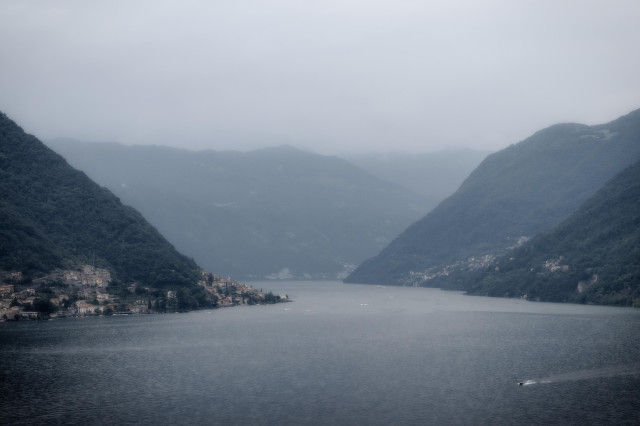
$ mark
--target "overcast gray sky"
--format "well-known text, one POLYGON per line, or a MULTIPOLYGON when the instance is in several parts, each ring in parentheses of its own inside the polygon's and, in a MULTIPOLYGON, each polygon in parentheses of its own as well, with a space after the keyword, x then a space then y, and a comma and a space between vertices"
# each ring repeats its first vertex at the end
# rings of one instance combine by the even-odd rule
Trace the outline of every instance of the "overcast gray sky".
POLYGON ((434 1, 400 0, 285 1, 281 0, 177 1, 137 0, 18 1, 0 0, 0 109, 40 139, 61 137, 132 144, 160 144, 196 149, 249 149, 286 143, 324 153, 377 150, 431 151, 454 146, 498 150, 556 122, 604 123, 640 107, 640 2, 636 0, 434 1))

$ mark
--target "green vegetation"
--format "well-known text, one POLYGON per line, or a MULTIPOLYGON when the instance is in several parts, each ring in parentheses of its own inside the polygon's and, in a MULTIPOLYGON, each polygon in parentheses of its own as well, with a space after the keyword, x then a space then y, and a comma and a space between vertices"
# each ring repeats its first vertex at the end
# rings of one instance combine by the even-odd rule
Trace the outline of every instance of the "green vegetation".
POLYGON ((110 270, 116 280, 123 283, 134 282, 160 288, 195 286, 199 270, 194 261, 180 254, 134 209, 124 205, 108 190, 97 185, 83 173, 74 169, 61 157, 32 136, 28 135, 5 115, 0 113, 0 270, 22 271, 25 281, 58 268, 72 268, 82 264, 92 264, 110 270))
POLYGON ((470 293, 497 296, 524 297, 534 300, 638 306, 640 298, 640 161, 615 177, 561 224, 529 241, 520 248, 501 258, 493 265, 476 278, 470 293))
POLYGON ((112 191, 126 203, 136 208, 182 252, 192 257, 206 269, 242 279, 263 278, 287 269, 293 277, 335 278, 339 273, 380 251, 389 241, 426 211, 423 198, 396 185, 383 181, 339 158, 319 155, 284 146, 247 152, 190 151, 156 146, 126 146, 110 143, 86 143, 58 140, 48 143, 73 165, 112 191))
POLYGON ((589 126, 574 124, 559 124, 538 132, 526 140, 489 156, 475 169, 458 190, 422 219, 412 225, 393 241, 377 256, 361 264, 345 281, 374 284, 414 284, 466 290, 469 280, 465 275, 465 262, 488 255, 498 255, 519 244, 523 237, 529 238, 558 224, 592 195, 609 179, 640 158, 640 109, 605 125, 589 126), (437 279, 425 278, 430 270, 441 270, 451 264, 459 269, 448 275, 440 275, 437 279))

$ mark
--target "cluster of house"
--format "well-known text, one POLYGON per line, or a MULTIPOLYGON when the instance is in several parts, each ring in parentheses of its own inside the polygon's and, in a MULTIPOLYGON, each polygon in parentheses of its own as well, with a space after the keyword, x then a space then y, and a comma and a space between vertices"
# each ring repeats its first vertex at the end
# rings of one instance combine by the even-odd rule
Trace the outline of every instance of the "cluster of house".
POLYGON ((563 259, 563 256, 561 256, 557 259, 552 259, 545 261, 543 267, 550 271, 554 272, 557 271, 568 272, 569 270, 569 265, 561 263, 563 259))
POLYGON ((413 284, 416 287, 423 285, 428 281, 441 277, 447 277, 457 271, 470 271, 488 267, 495 261, 496 256, 491 254, 483 255, 482 256, 472 257, 443 267, 432 267, 425 270, 417 272, 413 271, 409 271, 409 282, 413 284))
POLYGON ((4 284, 0 284, 0 319, 7 319, 11 320, 20 318, 37 319, 38 315, 37 312, 23 311, 22 306, 23 306, 35 301, 35 289, 26 289, 16 293, 14 285, 4 284), (17 305, 13 302, 16 300, 20 303, 21 301, 23 305, 17 305))
POLYGON ((0 274, 0 320, 36 319, 48 316, 84 315, 98 313, 110 307, 109 302, 118 302, 105 291, 112 279, 108 270, 85 265, 81 268, 73 270, 57 270, 44 277, 27 281, 23 280, 22 273, 14 271, 0 274))
MULTIPOLYGON (((36 319, 53 317, 98 315, 115 313, 128 314, 152 313, 161 310, 178 306, 179 291, 173 290, 158 291, 147 287, 139 289, 136 283, 129 285, 127 295, 115 295, 106 291, 111 281, 111 276, 108 270, 86 265, 78 269, 70 270, 58 270, 44 277, 25 282, 20 272, 0 272, 0 321, 5 320, 36 319)), ((220 307, 273 302, 274 295, 268 295, 249 286, 202 270, 198 285, 202 287, 211 306, 220 307)), ((286 296, 276 296, 278 302, 286 300, 286 296)))
POLYGON ((203 270, 198 285, 202 287, 210 300, 216 301, 216 307, 224 307, 251 304, 272 303, 276 301, 288 301, 288 295, 282 295, 274 296, 253 288, 245 283, 241 283, 203 270))

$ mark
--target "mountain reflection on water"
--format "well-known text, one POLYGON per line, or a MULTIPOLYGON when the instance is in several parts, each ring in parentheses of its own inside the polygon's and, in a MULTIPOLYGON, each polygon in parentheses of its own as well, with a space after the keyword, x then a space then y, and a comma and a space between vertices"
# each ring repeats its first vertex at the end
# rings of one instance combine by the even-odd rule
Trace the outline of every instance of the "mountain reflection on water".
POLYGON ((474 297, 432 289, 349 285, 336 282, 251 282, 254 287, 287 294, 295 301, 289 304, 221 309, 180 314, 74 319, 0 324, 0 345, 4 362, 0 374, 0 407, 3 424, 170 424, 640 424, 640 344, 640 311, 635 309, 525 302, 520 300, 474 297), (535 385, 517 386, 528 381, 535 385))

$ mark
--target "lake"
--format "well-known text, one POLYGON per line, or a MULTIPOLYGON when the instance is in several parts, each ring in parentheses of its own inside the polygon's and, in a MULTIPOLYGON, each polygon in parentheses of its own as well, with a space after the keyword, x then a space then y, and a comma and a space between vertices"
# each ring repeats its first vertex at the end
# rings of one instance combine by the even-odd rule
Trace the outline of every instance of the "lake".
POLYGON ((380 424, 493 424, 640 424, 640 309, 526 302, 521 300, 467 296, 435 289, 355 285, 336 282, 267 282, 250 284, 278 294, 287 293, 295 302, 276 305, 241 307, 177 314, 56 319, 52 321, 0 323, 0 424, 312 424, 323 425, 380 424))

